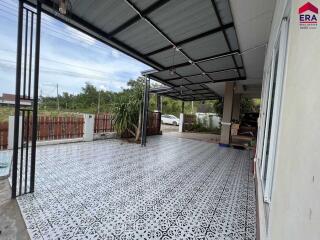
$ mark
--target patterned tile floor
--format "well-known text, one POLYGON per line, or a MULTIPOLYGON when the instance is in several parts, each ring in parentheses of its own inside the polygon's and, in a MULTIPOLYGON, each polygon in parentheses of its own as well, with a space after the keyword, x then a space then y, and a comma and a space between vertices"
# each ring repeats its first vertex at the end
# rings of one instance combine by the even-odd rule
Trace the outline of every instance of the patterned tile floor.
POLYGON ((148 138, 147 148, 141 148, 140 145, 112 140, 39 147, 36 171, 36 193, 19 197, 18 201, 30 235, 32 239, 181 239, 255 239, 255 192, 248 152, 220 147, 214 144, 191 140, 160 136, 148 138))

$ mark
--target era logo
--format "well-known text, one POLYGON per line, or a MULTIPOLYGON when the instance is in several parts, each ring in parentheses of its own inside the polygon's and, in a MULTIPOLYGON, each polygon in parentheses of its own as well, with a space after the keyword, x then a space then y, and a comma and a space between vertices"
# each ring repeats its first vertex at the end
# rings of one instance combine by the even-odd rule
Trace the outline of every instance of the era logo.
POLYGON ((307 3, 300 7, 298 11, 299 13, 300 28, 303 29, 313 29, 317 27, 318 19, 318 8, 311 3, 309 2, 307 2, 307 3))

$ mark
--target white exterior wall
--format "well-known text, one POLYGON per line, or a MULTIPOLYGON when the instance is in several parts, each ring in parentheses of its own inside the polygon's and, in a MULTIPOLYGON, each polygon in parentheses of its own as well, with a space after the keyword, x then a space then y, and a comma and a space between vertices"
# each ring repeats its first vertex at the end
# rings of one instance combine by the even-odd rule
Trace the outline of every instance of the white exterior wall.
MULTIPOLYGON (((303 239, 314 240, 320 239, 320 142, 319 138, 320 126, 320 26, 314 30, 302 30, 299 26, 298 8, 307 2, 302 0, 293 0, 289 14, 290 19, 286 69, 284 78, 277 147, 275 161, 271 203, 264 203, 262 195, 262 185, 260 180, 259 159, 257 159, 257 190, 259 213, 259 227, 260 239, 281 240, 299 240, 303 239)), ((285 12, 285 8, 289 0, 278 0, 275 11, 265 65, 265 73, 270 69, 271 65, 272 52, 280 24, 285 12)), ((265 116, 265 103, 261 105, 260 134, 263 129, 263 120, 265 116)), ((262 97, 264 97, 267 91, 268 76, 265 76, 262 97)), ((261 149, 261 137, 258 141, 257 157, 261 149)), ((312 0, 313 4, 320 8, 320 0, 312 0)))

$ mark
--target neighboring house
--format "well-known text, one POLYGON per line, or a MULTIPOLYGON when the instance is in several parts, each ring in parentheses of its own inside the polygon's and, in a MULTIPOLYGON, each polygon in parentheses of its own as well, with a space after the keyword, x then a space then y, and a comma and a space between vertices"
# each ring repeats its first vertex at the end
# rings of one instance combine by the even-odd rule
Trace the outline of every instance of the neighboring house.
POLYGON ((197 118, 197 122, 204 125, 205 127, 212 128, 219 128, 220 126, 221 119, 218 115, 217 113, 206 113, 198 112, 196 113, 195 113, 197 118))
MULTIPOLYGON (((15 96, 16 95, 12 94, 3 93, 2 97, 0 97, 0 105, 10 106, 14 106, 15 104, 15 96)), ((24 99, 23 98, 20 102, 20 105, 23 106, 31 106, 32 104, 32 100, 24 99)), ((21 97, 22 99, 22 96, 21 97)))

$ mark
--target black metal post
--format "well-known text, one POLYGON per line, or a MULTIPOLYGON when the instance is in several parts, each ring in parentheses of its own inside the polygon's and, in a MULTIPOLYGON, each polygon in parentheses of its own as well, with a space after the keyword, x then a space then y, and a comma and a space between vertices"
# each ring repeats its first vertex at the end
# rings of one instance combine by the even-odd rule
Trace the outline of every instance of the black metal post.
MULTIPOLYGON (((29 150, 29 138, 30 140, 29 133, 30 116, 30 111, 27 111, 27 115, 26 128, 26 145, 25 162, 25 193, 27 193, 28 187, 28 166, 29 150)), ((29 86, 30 88, 30 85, 29 86)))
POLYGON ((20 99, 21 77, 21 59, 22 53, 23 21, 23 4, 22 0, 19 1, 18 16, 18 22, 17 45, 17 50, 16 73, 16 78, 15 101, 15 109, 14 128, 13 151, 13 156, 12 183, 12 193, 11 197, 14 198, 16 197, 17 179, 17 172, 18 158, 19 136, 20 129, 19 128, 20 103, 20 99))
POLYGON ((161 97, 158 93, 156 96, 157 97, 156 100, 157 107, 157 111, 160 112, 162 111, 161 106, 161 97))
POLYGON ((146 123, 145 125, 146 119, 146 114, 145 116, 146 108, 146 99, 147 83, 147 78, 145 78, 145 87, 144 91, 143 106, 143 110, 142 125, 141 142, 141 146, 145 146, 145 134, 146 128, 145 130, 146 123))
POLYGON ((31 72, 32 67, 32 63, 33 47, 33 27, 34 23, 33 25, 34 14, 35 13, 31 12, 31 23, 30 38, 29 55, 29 77, 28 81, 29 79, 28 86, 28 98, 30 101, 31 93, 31 82, 32 76, 31 78, 32 70, 31 72))
POLYGON ((146 94, 147 92, 146 97, 147 101, 146 102, 146 117, 145 126, 146 124, 145 129, 145 137, 144 146, 146 146, 147 138, 148 123, 149 109, 149 94, 150 82, 150 78, 148 75, 147 82, 147 89, 146 94))
POLYGON ((28 48, 27 50, 28 42, 28 23, 29 13, 30 12, 26 11, 25 20, 25 30, 24 51, 24 66, 23 83, 23 98, 27 97, 26 96, 26 87, 27 69, 27 62, 28 48))
POLYGON ((32 139, 31 160, 31 166, 30 187, 30 192, 34 192, 35 178, 35 172, 36 152, 37 130, 38 108, 38 97, 39 75, 39 63, 40 51, 41 29, 41 1, 39 0, 37 2, 37 10, 36 29, 36 33, 35 54, 34 81, 33 102, 33 111, 32 132, 32 139))
POLYGON ((147 130, 148 112, 148 104, 149 86, 149 81, 150 81, 149 77, 146 77, 145 80, 145 86, 144 97, 143 114, 142 134, 141 141, 141 146, 146 146, 146 140, 147 130))

